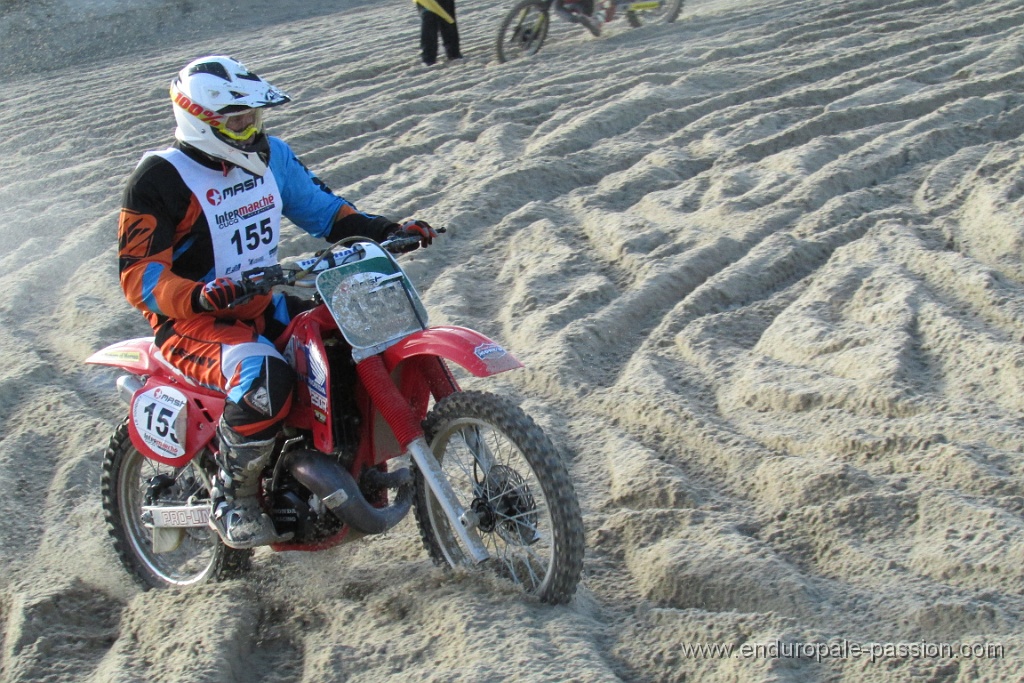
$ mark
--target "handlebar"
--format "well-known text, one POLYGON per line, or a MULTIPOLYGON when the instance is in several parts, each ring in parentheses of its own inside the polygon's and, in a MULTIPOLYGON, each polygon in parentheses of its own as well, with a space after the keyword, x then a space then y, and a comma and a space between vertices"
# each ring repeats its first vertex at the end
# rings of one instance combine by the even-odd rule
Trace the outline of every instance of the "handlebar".
MULTIPOLYGON (((305 268, 285 268, 279 264, 250 270, 243 272, 239 283, 245 294, 233 303, 232 307, 245 302, 257 295, 270 293, 273 288, 279 286, 313 286, 311 279, 308 284, 302 283, 323 260, 334 258, 330 247, 317 253, 317 259, 305 268)), ((419 249, 421 238, 417 236, 403 236, 392 238, 378 244, 390 253, 398 255, 419 249)), ((437 228, 438 233, 446 232, 445 227, 437 228)))

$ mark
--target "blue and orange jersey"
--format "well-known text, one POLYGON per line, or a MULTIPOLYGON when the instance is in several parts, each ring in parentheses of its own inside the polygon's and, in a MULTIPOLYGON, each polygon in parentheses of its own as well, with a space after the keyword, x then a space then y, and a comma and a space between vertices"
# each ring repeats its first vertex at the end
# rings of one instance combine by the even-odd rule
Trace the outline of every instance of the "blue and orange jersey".
MULTIPOLYGON (((228 172, 221 163, 186 145, 176 144, 171 152, 146 154, 130 177, 124 194, 119 221, 119 270, 121 286, 128 301, 142 311, 155 331, 169 320, 180 320, 208 314, 198 310, 194 302, 200 288, 215 277, 215 257, 209 215, 202 202, 221 192, 232 192, 232 187, 222 188, 228 172), (196 173, 211 189, 199 197, 167 157, 170 153, 183 154, 196 163, 196 173)), ((287 144, 278 138, 270 137, 268 166, 279 192, 280 213, 306 232, 333 242, 346 236, 360 235, 380 240, 398 225, 382 217, 359 212, 353 204, 338 196, 302 164, 287 144)), ((259 296, 220 315, 238 320, 253 320, 259 317, 270 303, 270 296, 259 296)), ((280 225, 272 232, 275 254, 280 225)), ((248 176, 253 184, 264 180, 256 176, 248 176)))

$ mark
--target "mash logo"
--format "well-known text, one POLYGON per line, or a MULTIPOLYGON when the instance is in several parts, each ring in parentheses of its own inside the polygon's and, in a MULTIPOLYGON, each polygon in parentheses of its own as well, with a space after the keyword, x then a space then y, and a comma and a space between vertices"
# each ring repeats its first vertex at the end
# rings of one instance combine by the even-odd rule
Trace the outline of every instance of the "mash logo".
POLYGON ((178 408, 183 407, 186 403, 184 396, 175 390, 165 390, 160 387, 156 387, 152 393, 153 398, 159 402, 178 408))
POLYGON ((218 205, 224 200, 228 198, 256 188, 265 183, 264 177, 254 176, 236 184, 218 189, 214 188, 210 189, 206 194, 206 198, 209 203, 214 206, 218 205))

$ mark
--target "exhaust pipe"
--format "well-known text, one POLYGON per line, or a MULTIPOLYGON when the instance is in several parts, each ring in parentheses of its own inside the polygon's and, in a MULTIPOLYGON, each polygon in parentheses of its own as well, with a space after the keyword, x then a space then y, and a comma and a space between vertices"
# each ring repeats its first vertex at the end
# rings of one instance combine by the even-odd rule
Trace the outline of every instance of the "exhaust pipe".
POLYGON ((405 517, 411 506, 413 496, 412 473, 404 468, 388 474, 371 470, 374 485, 386 488, 398 488, 394 502, 386 508, 377 508, 368 503, 351 474, 325 454, 311 450, 298 450, 289 454, 288 469, 297 480, 321 499, 328 508, 342 521, 354 530, 364 534, 380 534, 394 527, 405 517))
POLYGON ((130 406, 133 397, 143 386, 142 381, 137 377, 133 375, 121 375, 116 381, 116 390, 121 400, 130 406))

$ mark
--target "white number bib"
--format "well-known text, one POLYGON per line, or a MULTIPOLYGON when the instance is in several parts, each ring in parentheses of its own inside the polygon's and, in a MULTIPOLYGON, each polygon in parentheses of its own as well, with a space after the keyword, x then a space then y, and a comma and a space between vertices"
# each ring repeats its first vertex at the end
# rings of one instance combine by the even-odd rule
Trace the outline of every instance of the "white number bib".
POLYGON ((159 455, 170 458, 179 457, 185 454, 185 447, 187 423, 187 400, 184 394, 173 388, 165 386, 158 386, 135 395, 132 405, 132 417, 136 430, 147 446, 159 455))
POLYGON ((238 282, 243 271, 276 264, 282 214, 282 205, 278 183, 269 167, 264 177, 254 176, 235 166, 226 176, 221 171, 209 169, 194 161, 178 150, 170 149, 155 153, 173 164, 188 187, 198 199, 209 226, 215 261, 215 277, 228 277, 238 282))

